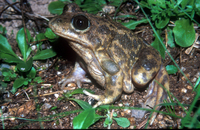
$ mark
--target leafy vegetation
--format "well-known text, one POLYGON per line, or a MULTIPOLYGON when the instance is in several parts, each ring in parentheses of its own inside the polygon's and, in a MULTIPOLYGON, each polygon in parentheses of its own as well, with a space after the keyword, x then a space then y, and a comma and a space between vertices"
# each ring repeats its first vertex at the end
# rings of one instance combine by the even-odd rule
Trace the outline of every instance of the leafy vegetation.
MULTIPOLYGON (((101 119, 102 118, 106 118, 105 122, 104 123, 104 127, 108 127, 109 128, 112 123, 113 118, 117 123, 118 125, 123 127, 125 128, 129 126, 130 124, 129 120, 125 118, 118 118, 116 117, 117 115, 115 112, 112 117, 109 111, 109 105, 105 105, 102 107, 100 108, 105 109, 108 111, 108 115, 107 113, 106 116, 101 116, 95 113, 95 108, 92 108, 92 106, 86 102, 84 101, 73 98, 70 98, 75 94, 84 94, 83 91, 85 89, 77 89, 73 91, 69 91, 63 95, 65 96, 59 100, 61 100, 65 99, 66 100, 72 100, 76 102, 80 105, 83 110, 80 114, 73 119, 73 128, 76 129, 86 129, 97 121, 101 119)), ((91 92, 91 90, 86 90, 89 91, 91 92)))
POLYGON ((2 34, 0 34, 0 57, 3 61, 11 64, 11 63, 16 65, 14 69, 15 70, 7 69, 9 68, 4 68, 2 69, 2 73, 4 77, 4 82, 9 82, 12 80, 14 81, 13 86, 11 91, 14 95, 18 88, 28 85, 34 78, 34 81, 38 83, 42 81, 40 80, 36 80, 39 78, 34 76, 36 76, 36 70, 33 66, 33 61, 36 60, 42 60, 50 58, 56 55, 56 53, 52 48, 44 50, 41 49, 42 42, 38 42, 36 45, 38 48, 36 52, 33 51, 31 47, 28 43, 35 41, 41 41, 39 40, 45 39, 45 37, 43 33, 38 34, 35 39, 35 40, 31 36, 29 30, 26 30, 26 36, 24 28, 21 28, 18 32, 16 38, 22 57, 17 56, 11 47, 7 40, 3 35, 5 35, 6 31, 6 29, 5 28, 1 26, 2 34), (18 75, 14 74, 18 72, 18 75), (27 35, 27 39, 26 41, 26 37, 27 35), (32 55, 30 54, 33 53, 32 55))

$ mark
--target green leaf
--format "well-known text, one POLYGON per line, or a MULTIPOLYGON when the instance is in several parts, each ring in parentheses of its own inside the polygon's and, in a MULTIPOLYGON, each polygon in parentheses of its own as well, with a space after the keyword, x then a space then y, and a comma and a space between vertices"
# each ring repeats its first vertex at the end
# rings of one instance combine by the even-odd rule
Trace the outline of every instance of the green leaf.
POLYGON ((148 23, 148 20, 147 19, 143 19, 138 21, 130 20, 130 21, 126 23, 123 23, 121 24, 132 30, 134 30, 136 26, 142 23, 148 23))
POLYGON ((33 81, 39 83, 45 82, 40 78, 42 77, 35 77, 33 81))
MULTIPOLYGON (((165 56, 165 49, 162 45, 162 44, 159 40, 157 36, 155 36, 155 40, 151 43, 151 46, 155 48, 157 50, 158 50, 161 55, 161 56, 164 60, 165 56)), ((157 33, 160 34, 161 32, 161 30, 157 30, 157 33)), ((163 40, 163 38, 161 37, 162 42, 163 40)), ((155 35, 155 34, 154 33, 154 35, 155 35)))
POLYGON ((79 6, 81 7, 83 11, 87 11, 88 13, 95 14, 99 12, 97 11, 101 11, 102 7, 99 5, 90 6, 86 5, 88 6, 82 5, 79 6))
POLYGON ((2 68, 2 74, 4 77, 4 81, 10 81, 10 79, 13 79, 17 77, 17 75, 13 72, 14 71, 8 68, 2 68))
POLYGON ((78 99, 70 98, 70 100, 72 100, 78 103, 81 107, 82 108, 85 110, 87 109, 91 109, 92 107, 89 103, 78 99))
POLYGON ((59 107, 55 106, 50 109, 51 111, 54 110, 55 110, 59 107))
POLYGON ((52 42, 53 42, 59 37, 49 28, 47 28, 45 34, 46 37, 52 42))
POLYGON ((150 5, 154 5, 159 6, 163 8, 166 8, 165 0, 147 0, 147 1, 150 5))
POLYGON ((0 53, 0 59, 3 59, 5 61, 3 62, 12 63, 19 63, 24 62, 17 57, 13 56, 13 55, 1 52, 0 53))
POLYGON ((120 6, 120 4, 121 4, 123 0, 108 0, 111 2, 108 4, 116 7, 120 6))
POLYGON ((99 108, 105 109, 109 109, 110 105, 103 105, 99 106, 99 108))
POLYGON ((175 23, 175 26, 173 30, 174 36, 175 36, 175 40, 178 45, 182 47, 188 47, 192 45, 195 39, 195 31, 193 25, 193 23, 188 19, 179 19, 181 20, 177 20, 175 23))
POLYGON ((0 34, 0 52, 3 53, 1 52, 8 54, 9 54, 17 58, 19 57, 13 52, 12 48, 5 37, 4 36, 0 34))
POLYGON ((35 78, 36 74, 36 71, 34 67, 32 67, 30 71, 27 73, 26 74, 27 78, 31 79, 35 78))
POLYGON ((40 51, 37 51, 39 52, 35 54, 33 58, 33 60, 43 60, 53 57, 57 54, 52 48, 44 50, 40 51))
MULTIPOLYGON (((45 34, 44 33, 40 33, 36 35, 35 41, 39 41, 45 39, 45 34)), ((44 42, 39 42, 39 44, 43 43, 44 42)))
MULTIPOLYGON (((183 10, 187 5, 189 5, 193 4, 193 2, 194 0, 178 0, 176 7, 181 1, 181 6, 183 10)), ((198 1, 200 0, 195 0, 197 1, 198 1)))
POLYGON ((115 112, 113 112, 113 117, 117 117, 117 113, 115 112))
POLYGON ((176 47, 175 46, 173 34, 173 32, 168 26, 167 31, 168 39, 167 44, 172 48, 176 47))
POLYGON ((118 125, 124 128, 128 127, 129 125, 130 127, 130 121, 126 118, 118 117, 120 118, 113 118, 117 123, 118 125))
POLYGON ((168 74, 175 74, 178 70, 176 66, 172 65, 167 65, 166 68, 166 72, 167 70, 168 74))
POLYGON ((115 19, 126 18, 132 18, 136 19, 138 18, 134 15, 118 15, 120 16, 116 16, 115 19))
POLYGON ((5 76, 10 76, 11 78, 15 78, 16 76, 17 75, 13 72, 14 71, 8 68, 2 68, 1 72, 2 70, 2 75, 5 76))
POLYGON ((62 14, 63 10, 63 9, 65 5, 63 2, 59 1, 53 1, 55 2, 51 2, 48 7, 48 9, 51 14, 55 14, 59 15, 62 14))
POLYGON ((199 85, 200 87, 200 75, 196 82, 194 86, 195 91, 197 89, 195 88, 199 85))
POLYGON ((25 72, 26 72, 30 70, 32 66, 33 62, 33 58, 31 58, 26 62, 22 61, 21 63, 18 63, 16 67, 20 70, 18 71, 25 72))
POLYGON ((113 120, 111 118, 107 117, 104 122, 104 127, 111 126, 111 125, 113 122, 113 120))
POLYGON ((84 111, 80 113, 80 114, 73 119, 73 129, 86 129, 90 126, 95 123, 96 119, 95 121, 95 109, 93 108, 85 110, 84 111))
POLYGON ((9 91, 13 94, 16 94, 14 93, 18 90, 16 88, 12 87, 12 90, 9 91))
POLYGON ((170 17, 165 16, 167 17, 161 17, 161 19, 156 19, 155 24, 158 29, 161 29, 165 27, 168 23, 170 19, 168 18, 170 17))
MULTIPOLYGON (((16 38, 18 45, 19 48, 24 59, 25 62, 27 58, 27 57, 28 43, 27 45, 25 33, 24 30, 24 28, 21 28, 18 32, 16 38)), ((29 43, 31 39, 31 37, 30 33, 28 29, 26 29, 27 39, 29 43)))
POLYGON ((30 57, 29 56, 32 51, 32 49, 33 48, 29 47, 26 53, 26 57, 30 57))
POLYGON ((94 94, 94 92, 89 89, 79 88, 74 90, 70 93, 71 95, 78 94, 84 94, 83 91, 84 90, 88 91, 89 92, 94 94))
POLYGON ((195 9, 197 14, 200 15, 200 0, 195 0, 195 4, 193 5, 195 5, 195 9))
POLYGON ((77 0, 74 2, 78 5, 82 5, 80 4, 85 0, 77 0))
POLYGON ((84 11, 87 11, 89 13, 96 14, 97 12, 102 10, 103 5, 106 5, 106 1, 104 0, 85 0, 83 4, 82 4, 78 2, 79 7, 84 11))
POLYGON ((7 32, 6 28, 1 25, 0 26, 0 33, 4 35, 6 35, 7 32))
POLYGON ((25 82, 26 84, 27 79, 26 79, 22 77, 21 77, 19 78, 18 78, 14 81, 13 86, 16 90, 17 89, 23 85, 24 85, 25 82))
POLYGON ((2 81, 0 81, 1 87, 1 91, 2 93, 6 92, 6 90, 8 83, 6 83, 2 81))

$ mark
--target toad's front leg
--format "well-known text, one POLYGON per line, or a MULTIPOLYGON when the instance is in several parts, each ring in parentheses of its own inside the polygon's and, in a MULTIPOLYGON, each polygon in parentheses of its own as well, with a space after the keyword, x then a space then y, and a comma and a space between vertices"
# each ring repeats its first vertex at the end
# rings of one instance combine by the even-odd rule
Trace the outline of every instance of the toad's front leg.
POLYGON ((65 78, 61 88, 63 90, 65 90, 65 86, 70 83, 76 83, 79 88, 81 88, 81 84, 84 83, 91 83, 91 80, 85 77, 86 72, 83 69, 80 65, 78 61, 76 61, 75 66, 71 74, 66 78, 65 78))
POLYGON ((123 73, 119 66, 113 61, 104 53, 100 52, 98 56, 102 58, 99 59, 99 62, 101 66, 105 79, 105 85, 104 83, 105 88, 105 92, 104 95, 95 95, 90 93, 85 90, 83 92, 87 95, 92 97, 97 100, 99 101, 93 106, 94 108, 100 105, 106 104, 110 104, 112 103, 121 96, 123 89, 123 73))

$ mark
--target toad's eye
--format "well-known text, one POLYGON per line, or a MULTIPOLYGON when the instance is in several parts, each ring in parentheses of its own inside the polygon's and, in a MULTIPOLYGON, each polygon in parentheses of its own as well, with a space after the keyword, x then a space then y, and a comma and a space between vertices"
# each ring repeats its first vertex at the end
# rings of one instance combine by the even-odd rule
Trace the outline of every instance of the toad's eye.
POLYGON ((72 19, 72 25, 73 25, 75 29, 82 30, 83 30, 87 29, 90 25, 90 21, 83 15, 76 15, 78 16, 74 16, 72 19))

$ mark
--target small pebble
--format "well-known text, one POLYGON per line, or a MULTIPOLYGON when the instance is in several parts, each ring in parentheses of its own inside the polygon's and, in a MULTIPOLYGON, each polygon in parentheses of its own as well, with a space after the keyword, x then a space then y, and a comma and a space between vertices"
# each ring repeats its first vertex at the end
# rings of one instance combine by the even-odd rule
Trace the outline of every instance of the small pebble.
POLYGON ((135 123, 135 118, 134 117, 131 117, 127 119, 129 120, 131 125, 135 125, 136 121, 135 123))
POLYGON ((186 88, 182 88, 181 91, 183 93, 187 93, 187 89, 186 88))
POLYGON ((60 75, 62 73, 59 71, 57 71, 57 75, 60 75))
POLYGON ((119 103, 118 106, 122 107, 124 105, 121 103, 119 103))
POLYGON ((187 89, 192 90, 193 89, 192 86, 188 85, 187 88, 187 89))
POLYGON ((163 115, 161 114, 160 113, 157 117, 157 118, 159 121, 163 119, 163 115))

